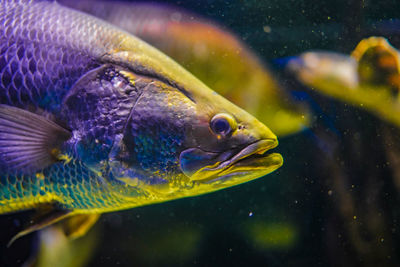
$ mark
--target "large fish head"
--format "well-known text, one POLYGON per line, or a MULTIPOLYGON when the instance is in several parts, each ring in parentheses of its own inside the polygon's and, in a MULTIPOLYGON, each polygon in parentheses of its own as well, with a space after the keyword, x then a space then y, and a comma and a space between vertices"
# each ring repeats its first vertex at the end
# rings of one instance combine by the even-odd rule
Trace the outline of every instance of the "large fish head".
POLYGON ((110 163, 112 175, 127 184, 170 195, 170 198, 195 195, 212 191, 239 184, 265 175, 275 170, 282 165, 282 158, 280 154, 274 153, 265 153, 278 145, 277 137, 263 124, 246 112, 211 90, 204 86, 203 90, 186 90, 156 79, 141 78, 137 80, 146 85, 132 108, 123 133, 114 143, 114 147, 110 154, 110 163))

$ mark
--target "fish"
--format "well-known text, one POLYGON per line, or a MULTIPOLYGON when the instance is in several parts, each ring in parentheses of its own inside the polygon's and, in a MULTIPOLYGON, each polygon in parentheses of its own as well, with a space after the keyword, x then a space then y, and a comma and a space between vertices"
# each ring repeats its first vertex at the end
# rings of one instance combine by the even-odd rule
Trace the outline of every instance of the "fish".
POLYGON ((311 123, 311 115, 305 104, 295 100, 284 90, 274 74, 255 52, 250 49, 239 37, 229 30, 208 19, 195 14, 187 10, 171 5, 140 2, 136 3, 117 1, 72 1, 61 1, 61 4, 83 11, 107 21, 123 29, 144 40, 159 49, 182 65, 202 81, 229 100, 250 113, 264 123, 279 137, 295 134, 307 128, 311 123))
POLYGON ((60 221, 64 223, 67 236, 74 238, 84 235, 98 219, 100 214, 212 192, 253 180, 275 171, 283 164, 282 155, 269 152, 278 145, 277 137, 270 129, 247 112, 223 98, 170 58, 138 38, 100 19, 63 6, 54 1, 8 0, 0 2, 0 110, 0 215, 34 208, 38 212, 26 227, 13 237, 9 245, 20 237, 60 221))
POLYGON ((400 127, 400 100, 400 52, 389 43, 386 38, 373 36, 361 40, 354 50, 350 55, 329 51, 308 51, 289 59, 286 67, 287 71, 293 74, 302 83, 316 91, 344 102, 366 110, 378 117, 390 123, 395 126, 400 127))

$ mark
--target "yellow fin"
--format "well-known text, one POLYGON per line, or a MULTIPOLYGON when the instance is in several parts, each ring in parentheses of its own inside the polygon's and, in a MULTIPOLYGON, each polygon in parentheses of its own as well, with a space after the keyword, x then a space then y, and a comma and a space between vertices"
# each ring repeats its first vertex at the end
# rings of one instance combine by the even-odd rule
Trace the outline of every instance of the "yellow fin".
POLYGON ((75 239, 85 235, 98 220, 101 214, 80 214, 69 217, 63 223, 63 228, 65 235, 71 239, 75 239))

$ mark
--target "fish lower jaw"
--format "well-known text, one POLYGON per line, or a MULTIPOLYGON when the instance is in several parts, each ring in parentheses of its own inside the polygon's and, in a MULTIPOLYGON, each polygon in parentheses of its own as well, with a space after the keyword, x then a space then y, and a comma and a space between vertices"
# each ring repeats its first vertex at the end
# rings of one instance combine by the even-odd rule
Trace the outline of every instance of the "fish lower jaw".
POLYGON ((220 184, 223 183, 234 185, 239 184, 253 180, 259 178, 268 174, 276 170, 283 165, 283 157, 278 153, 271 153, 262 155, 254 154, 235 163, 235 165, 230 166, 217 174, 216 176, 208 178, 208 179, 201 182, 209 184, 216 183, 220 184))

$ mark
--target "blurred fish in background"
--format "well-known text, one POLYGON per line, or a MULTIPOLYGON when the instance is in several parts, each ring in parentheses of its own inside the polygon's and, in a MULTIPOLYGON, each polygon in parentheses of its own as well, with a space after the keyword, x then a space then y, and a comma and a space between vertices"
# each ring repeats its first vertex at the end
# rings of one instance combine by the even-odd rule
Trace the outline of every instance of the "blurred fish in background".
POLYGON ((370 37, 361 41, 350 55, 346 55, 333 52, 306 52, 288 61, 287 70, 293 72, 298 79, 307 86, 312 88, 316 91, 336 98, 358 107, 368 110, 379 117, 400 127, 400 103, 399 99, 400 79, 400 59, 399 52, 393 47, 388 42, 385 38, 379 37, 370 37))

